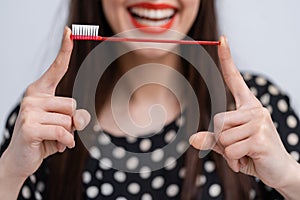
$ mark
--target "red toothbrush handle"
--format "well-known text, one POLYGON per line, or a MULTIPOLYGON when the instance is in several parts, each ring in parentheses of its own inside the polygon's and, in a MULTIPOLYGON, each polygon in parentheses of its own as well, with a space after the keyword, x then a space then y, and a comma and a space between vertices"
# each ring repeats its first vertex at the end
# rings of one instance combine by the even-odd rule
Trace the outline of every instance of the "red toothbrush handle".
POLYGON ((120 42, 140 42, 159 43, 170 43, 185 44, 189 44, 208 45, 220 45, 220 41, 202 41, 184 40, 169 40, 155 39, 137 38, 130 38, 114 37, 110 37, 92 36, 85 36, 75 35, 71 35, 71 39, 74 40, 82 40, 101 41, 120 42))

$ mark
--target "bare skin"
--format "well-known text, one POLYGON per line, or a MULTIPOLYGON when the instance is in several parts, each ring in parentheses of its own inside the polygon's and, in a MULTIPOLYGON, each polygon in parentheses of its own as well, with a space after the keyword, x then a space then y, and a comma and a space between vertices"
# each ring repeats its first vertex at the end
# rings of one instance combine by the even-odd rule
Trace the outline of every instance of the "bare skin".
MULTIPOLYGON (((286 151, 273 124, 268 112, 252 94, 244 82, 233 62, 225 37, 220 38, 222 44, 219 48, 219 54, 224 80, 235 98, 237 110, 216 115, 214 120, 215 126, 214 133, 208 132, 198 132, 190 138, 190 142, 196 149, 211 149, 224 156, 233 171, 256 176, 270 186, 275 188, 287 199, 297 199, 300 195, 299 187, 300 183, 300 166, 286 151)), ((20 111, 16 124, 11 143, 0 159, 0 196, 5 199, 17 199, 20 189, 26 178, 37 170, 44 158, 58 152, 62 152, 67 148, 74 148, 74 141, 73 130, 83 130, 91 118, 87 111, 76 109, 76 103, 74 99, 53 96, 57 85, 67 70, 73 46, 70 36, 70 30, 66 28, 61 49, 56 59, 45 74, 39 79, 28 87, 25 97, 22 102, 20 111)))
POLYGON ((89 123, 90 117, 89 113, 84 110, 80 110, 76 109, 76 100, 69 98, 58 97, 54 96, 57 85, 67 70, 74 43, 70 39, 70 29, 66 29, 64 35, 61 49, 56 59, 47 71, 36 81, 28 87, 24 98, 22 102, 19 114, 16 123, 11 143, 0 159, 0 194, 1 198, 9 200, 16 199, 20 189, 26 178, 35 172, 41 164, 44 158, 58 152, 62 152, 67 148, 72 148, 75 146, 73 130, 82 130, 89 123))
POLYGON ((220 154, 225 158, 229 166, 236 172, 240 172, 258 177, 267 185, 276 189, 287 199, 299 199, 300 193, 299 189, 300 181, 300 165, 288 153, 284 147, 273 123, 270 115, 267 109, 262 106, 258 99, 256 99, 247 86, 235 65, 231 56, 228 44, 225 38, 221 36, 221 45, 219 48, 219 55, 223 76, 226 83, 233 95, 236 103, 236 110, 224 113, 217 114, 214 118, 214 133, 208 132, 200 132, 191 136, 190 141, 191 145, 198 149, 206 150, 211 149, 220 154))

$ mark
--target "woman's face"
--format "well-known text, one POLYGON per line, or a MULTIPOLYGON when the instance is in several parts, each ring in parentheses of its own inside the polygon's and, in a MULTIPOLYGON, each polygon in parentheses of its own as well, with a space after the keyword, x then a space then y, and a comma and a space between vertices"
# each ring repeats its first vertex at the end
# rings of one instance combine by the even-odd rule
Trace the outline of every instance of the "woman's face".
POLYGON ((144 32, 153 36, 158 36, 164 32, 169 29, 179 32, 183 34, 187 34, 193 23, 198 12, 200 0, 102 0, 105 15, 111 27, 115 34, 128 30, 135 29, 139 29, 140 32, 144 32))

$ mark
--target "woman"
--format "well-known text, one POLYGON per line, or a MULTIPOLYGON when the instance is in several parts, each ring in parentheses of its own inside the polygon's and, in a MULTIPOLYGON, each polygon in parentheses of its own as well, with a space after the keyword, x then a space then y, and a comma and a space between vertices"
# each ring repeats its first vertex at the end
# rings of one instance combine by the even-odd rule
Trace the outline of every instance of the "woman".
MULTIPOLYGON (((123 56, 106 71, 97 89, 95 105, 98 120, 112 142, 129 151, 143 152, 160 150, 168 142, 164 140, 170 131, 177 131, 180 127, 180 109, 176 97, 165 88, 154 84, 139 88, 134 94, 129 106, 134 119, 143 126, 150 121, 145 113, 153 104, 159 104, 166 109, 166 121, 162 132, 149 138, 152 145, 148 148, 142 148, 143 138, 128 141, 126 136, 113 120, 110 104, 114 82, 134 66, 147 63, 158 63, 171 66, 187 78, 197 94, 201 112, 198 132, 190 138, 190 142, 195 148, 203 150, 215 150, 200 160, 197 150, 191 147, 178 159, 173 167, 166 167, 150 172, 130 173, 104 166, 97 160, 94 151, 89 153, 81 142, 77 134, 72 134, 74 130, 83 130, 91 119, 88 111, 77 109, 75 100, 71 98, 76 74, 82 61, 98 43, 84 42, 74 42, 70 40, 70 30, 66 28, 61 49, 55 61, 41 78, 29 86, 22 102, 12 113, 7 124, 7 138, 2 146, 0 164, 0 194, 5 199, 16 199, 19 193, 19 199, 174 199, 254 199, 278 199, 282 195, 288 199, 296 199, 299 195, 298 187, 300 180, 299 165, 286 151, 283 144, 294 154, 300 151, 296 141, 288 138, 297 138, 300 132, 297 118, 289 107, 287 97, 281 94, 271 83, 260 77, 248 75, 244 77, 252 91, 256 91, 257 98, 253 96, 234 65, 230 55, 228 44, 224 37, 220 37, 221 45, 217 47, 206 47, 207 51, 217 64, 220 59, 220 67, 226 84, 234 99, 228 98, 229 104, 235 102, 235 110, 217 114, 214 118, 214 133, 202 131, 208 129, 210 114, 210 103, 208 91, 201 76, 187 64, 168 52, 152 51, 130 52, 123 56), (263 105, 271 110, 273 119, 277 126, 277 131, 268 112, 257 99, 262 99, 263 105), (247 175, 257 176, 257 180, 247 175), (269 186, 267 189, 263 183, 269 186)), ((99 24, 101 28, 101 35, 108 36, 134 28, 151 28, 153 36, 160 36, 162 27, 172 29, 195 39, 208 40, 216 40, 216 24, 213 1, 208 0, 148 1, 91 0, 87 1, 73 0, 71 6, 70 23, 99 24), (150 10, 155 10, 157 14, 150 14, 150 10), (159 18, 157 12, 162 12, 159 18)), ((147 136, 148 132, 142 134, 147 136)))

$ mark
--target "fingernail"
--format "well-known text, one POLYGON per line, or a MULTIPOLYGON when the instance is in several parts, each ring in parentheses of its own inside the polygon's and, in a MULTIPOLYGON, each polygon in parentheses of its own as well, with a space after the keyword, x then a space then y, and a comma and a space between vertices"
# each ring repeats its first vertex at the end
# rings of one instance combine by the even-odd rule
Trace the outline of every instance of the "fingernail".
POLYGON ((74 148, 75 146, 75 140, 74 140, 72 145, 71 148, 74 148))
POLYGON ((59 152, 62 153, 66 150, 66 149, 65 145, 63 148, 59 149, 59 152))
POLYGON ((88 124, 90 121, 91 117, 89 113, 85 110, 80 109, 82 110, 76 110, 74 117, 73 115, 75 122, 74 121, 75 125, 75 126, 78 131, 80 131, 84 129, 88 124))
POLYGON ((64 38, 65 38, 67 34, 67 27, 65 25, 63 34, 64 38))
POLYGON ((70 33, 70 37, 68 33, 70 29, 66 26, 65 25, 63 35, 63 39, 69 39, 69 36, 71 40, 72 38, 71 39, 71 35, 70 33))
POLYGON ((78 118, 79 125, 80 123, 80 128, 83 128, 86 124, 87 123, 85 117, 81 116, 78 118))
POLYGON ((189 144, 192 144, 196 137, 196 134, 193 134, 189 139, 189 144))
POLYGON ((222 37, 221 35, 220 41, 222 46, 226 46, 228 41, 227 40, 227 39, 225 35, 223 35, 222 37))

